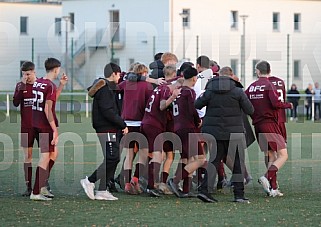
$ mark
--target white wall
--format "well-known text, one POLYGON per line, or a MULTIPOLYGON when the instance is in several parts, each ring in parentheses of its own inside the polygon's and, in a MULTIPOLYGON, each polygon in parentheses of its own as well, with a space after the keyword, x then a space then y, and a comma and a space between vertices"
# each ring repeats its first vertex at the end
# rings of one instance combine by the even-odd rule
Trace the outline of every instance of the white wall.
POLYGON ((238 30, 231 31, 230 26, 230 11, 238 11, 240 15, 250 15, 246 20, 246 86, 255 79, 252 75, 252 59, 265 59, 271 62, 272 66, 272 73, 286 79, 287 71, 287 34, 290 34, 290 84, 292 81, 292 59, 300 59, 302 63, 303 74, 301 78, 293 81, 298 84, 301 89, 306 87, 307 83, 318 80, 321 81, 320 75, 321 65, 320 47, 321 31, 321 1, 274 0, 246 0, 240 1, 226 0, 223 5, 222 1, 204 0, 200 1, 186 0, 184 1, 174 1, 173 13, 174 29, 174 38, 173 49, 181 59, 182 55, 182 20, 179 14, 183 8, 189 8, 191 11, 191 25, 190 29, 186 30, 186 55, 191 61, 195 62, 196 56, 196 36, 199 35, 199 55, 204 54, 217 61, 223 66, 230 65, 230 59, 238 59, 239 66, 238 71, 240 75, 241 36, 243 29, 242 20, 239 18, 238 30), (272 12, 280 12, 280 32, 273 32, 272 27, 272 12), (301 32, 293 32, 293 20, 294 13, 301 13, 301 32))
POLYGON ((44 69, 43 65, 46 57, 61 57, 61 41, 54 33, 54 23, 56 17, 61 17, 61 6, 57 5, 44 4, 10 3, 0 3, 0 68, 1 74, 7 79, 2 79, 0 85, 0 91, 8 90, 9 91, 14 90, 15 85, 20 79, 20 61, 28 60, 32 60, 32 48, 31 46, 32 38, 34 38, 34 62, 36 65, 37 76, 40 77, 44 75, 44 69), (28 17, 28 33, 23 35, 20 34, 20 16, 24 16, 28 17))

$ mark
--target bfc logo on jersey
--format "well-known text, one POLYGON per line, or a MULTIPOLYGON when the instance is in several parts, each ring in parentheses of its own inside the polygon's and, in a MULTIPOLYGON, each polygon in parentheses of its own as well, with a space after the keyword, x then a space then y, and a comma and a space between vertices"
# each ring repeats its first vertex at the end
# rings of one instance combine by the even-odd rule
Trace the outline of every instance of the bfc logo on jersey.
POLYGON ((272 81, 272 84, 276 86, 282 87, 283 85, 282 81, 272 81))
POLYGON ((256 86, 250 86, 249 91, 250 92, 255 92, 259 91, 263 92, 265 88, 265 85, 260 86, 258 85, 256 86))
POLYGON ((40 83, 35 82, 33 85, 34 89, 35 88, 39 87, 41 89, 45 89, 45 88, 47 85, 48 84, 40 83))

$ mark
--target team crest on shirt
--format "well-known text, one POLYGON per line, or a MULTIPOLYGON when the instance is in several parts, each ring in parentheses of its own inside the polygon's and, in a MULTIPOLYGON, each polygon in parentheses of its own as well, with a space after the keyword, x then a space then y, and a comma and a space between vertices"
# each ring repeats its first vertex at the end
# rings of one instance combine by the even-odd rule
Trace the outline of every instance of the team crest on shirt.
POLYGON ((257 85, 255 86, 250 86, 249 91, 250 92, 255 92, 259 91, 263 92, 265 89, 265 85, 260 85, 262 86, 257 85))

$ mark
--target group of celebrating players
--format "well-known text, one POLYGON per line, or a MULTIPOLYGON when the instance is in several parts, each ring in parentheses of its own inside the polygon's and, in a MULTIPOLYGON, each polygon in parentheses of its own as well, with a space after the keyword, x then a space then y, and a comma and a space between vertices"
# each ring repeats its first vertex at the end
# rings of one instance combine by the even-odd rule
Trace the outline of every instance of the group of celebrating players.
MULTIPOLYGON (((204 55, 197 58, 195 68, 192 62, 184 62, 177 71, 177 57, 172 53, 167 52, 159 54, 160 58, 150 64, 151 75, 146 64, 134 63, 126 74, 122 73, 120 67, 113 63, 108 63, 104 69, 104 77, 96 79, 88 89, 88 94, 93 98, 92 115, 92 123, 100 142, 104 159, 93 173, 80 181, 87 196, 93 200, 118 200, 111 192, 116 192, 115 181, 126 193, 135 195, 145 192, 154 197, 158 197, 164 194, 174 194, 180 198, 197 197, 205 202, 217 202, 211 195, 218 175, 217 190, 226 184, 224 164, 232 171, 231 185, 234 193, 234 202, 250 203, 244 195, 244 185, 252 179, 247 170, 244 161, 244 151, 255 139, 247 115, 251 116, 256 138, 262 151, 264 151, 267 172, 258 179, 265 192, 272 197, 283 196, 278 187, 277 180, 277 173, 287 159, 285 119, 285 108, 292 108, 292 104, 284 102, 285 92, 284 81, 271 75, 270 63, 261 60, 256 66, 258 80, 252 83, 245 91, 230 67, 221 67, 204 55), (175 151, 179 151, 180 157, 172 178, 168 179, 175 155, 175 151), (120 174, 115 180, 115 173, 123 151, 125 155, 120 174), (136 161, 134 175, 132 170, 135 157, 136 161), (95 193, 95 184, 99 180, 99 186, 95 193)), ((13 104, 20 105, 21 115, 21 144, 25 153, 24 170, 27 189, 23 195, 28 196, 33 200, 51 200, 54 196, 48 188, 48 179, 58 153, 57 147, 58 139, 58 122, 55 112, 55 103, 68 79, 66 75, 61 76, 59 88, 52 82, 58 77, 60 70, 60 62, 52 57, 45 61, 46 77, 36 79, 33 62, 26 62, 20 67, 23 75, 22 81, 17 84, 13 104), (36 171, 35 182, 33 188, 31 184, 32 172, 32 148, 35 138, 39 141, 41 155, 36 171)))

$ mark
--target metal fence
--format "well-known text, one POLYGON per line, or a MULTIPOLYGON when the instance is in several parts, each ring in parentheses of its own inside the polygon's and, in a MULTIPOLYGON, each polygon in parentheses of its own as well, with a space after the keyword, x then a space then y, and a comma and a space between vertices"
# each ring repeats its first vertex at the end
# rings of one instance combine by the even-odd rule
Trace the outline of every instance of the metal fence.
MULTIPOLYGON (((56 104, 56 111, 69 113, 73 114, 78 113, 83 113, 84 111, 86 117, 88 118, 90 114, 91 110, 92 99, 88 97, 88 93, 84 92, 72 92, 68 93, 61 93, 59 100, 56 104)), ((0 97, 3 96, 0 100, 0 110, 5 111, 7 117, 10 116, 10 111, 17 111, 20 109, 14 106, 12 102, 13 98, 13 92, 0 92, 0 97)), ((307 97, 312 97, 312 121, 315 119, 314 102, 315 104, 314 95, 298 94, 300 95, 292 94, 288 94, 287 97, 300 97, 298 108, 298 115, 306 115, 305 101, 307 97)), ((320 113, 317 114, 321 117, 320 113)))
MULTIPOLYGON (((91 99, 89 99, 88 93, 84 92, 72 92, 70 93, 61 93, 59 99, 56 104, 56 111, 62 112, 73 113, 85 112, 85 116, 88 118, 89 117, 89 113, 91 110, 91 103, 92 103, 91 99)), ((19 107, 15 107, 12 102, 13 98, 13 92, 0 92, 0 96, 4 97, 4 99, 0 99, 0 110, 5 110, 7 118, 8 117, 9 117, 11 111, 15 111, 19 110, 19 107)))

